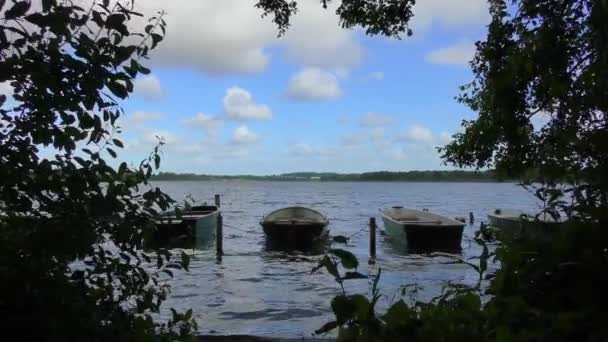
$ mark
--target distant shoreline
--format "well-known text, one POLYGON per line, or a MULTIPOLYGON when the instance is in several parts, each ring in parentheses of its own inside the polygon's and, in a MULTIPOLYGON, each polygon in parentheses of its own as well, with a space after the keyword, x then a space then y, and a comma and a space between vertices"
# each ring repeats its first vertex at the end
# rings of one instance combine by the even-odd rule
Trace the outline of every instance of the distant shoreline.
POLYGON ((426 182, 430 183, 473 182, 498 183, 511 182, 517 181, 512 179, 502 179, 496 176, 493 171, 415 171, 399 172, 379 171, 377 172, 356 173, 350 174, 306 172, 299 172, 276 175, 259 176, 249 175, 236 175, 232 176, 224 175, 214 175, 182 174, 167 172, 162 172, 151 177, 151 181, 275 181, 280 182, 284 181, 295 182, 426 182))
POLYGON ((193 182, 203 182, 226 181, 258 182, 290 182, 313 183, 346 183, 350 182, 355 183, 367 183, 371 182, 388 183, 518 183, 514 180, 481 180, 477 179, 467 180, 292 180, 294 179, 287 180, 265 179, 250 179, 228 178, 204 179, 164 179, 152 178, 151 181, 182 182, 186 181, 193 182))

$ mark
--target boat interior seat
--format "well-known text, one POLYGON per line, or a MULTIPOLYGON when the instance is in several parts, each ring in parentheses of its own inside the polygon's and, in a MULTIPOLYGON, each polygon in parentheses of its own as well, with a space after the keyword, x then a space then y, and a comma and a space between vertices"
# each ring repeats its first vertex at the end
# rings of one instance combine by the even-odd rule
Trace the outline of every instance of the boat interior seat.
POLYGON ((416 214, 412 213, 402 213, 401 214, 397 214, 394 218, 399 221, 415 221, 419 219, 419 218, 416 214))

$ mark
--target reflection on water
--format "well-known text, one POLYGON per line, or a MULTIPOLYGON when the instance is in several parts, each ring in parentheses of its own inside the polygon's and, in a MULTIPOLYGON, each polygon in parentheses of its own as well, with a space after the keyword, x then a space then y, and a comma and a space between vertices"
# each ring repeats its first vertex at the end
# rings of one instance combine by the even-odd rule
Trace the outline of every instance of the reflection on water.
MULTIPOLYGON (((189 272, 179 273, 170 282, 174 290, 164 305, 163 317, 169 318, 169 307, 184 310, 192 307, 199 324, 200 334, 251 334, 273 336, 307 336, 333 317, 329 302, 340 291, 332 276, 322 272, 310 273, 327 247, 327 243, 287 248, 275 245, 265 237, 259 224, 261 217, 275 209, 291 205, 309 206, 324 212, 330 220, 330 235, 352 236, 346 248, 354 253, 360 260, 359 272, 372 276, 382 267, 381 291, 384 295, 379 303, 380 308, 386 307, 399 291, 401 286, 415 283, 423 288, 419 292, 420 300, 427 300, 437 295, 448 281, 462 283, 475 284, 478 275, 465 265, 452 263, 450 257, 408 250, 399 242, 382 235, 378 237, 376 265, 368 265, 368 235, 367 224, 370 217, 376 216, 379 228, 383 228, 377 209, 397 205, 415 208, 424 208, 449 217, 466 216, 473 211, 477 223, 485 219, 488 212, 497 207, 518 209, 534 212, 537 208, 533 198, 527 192, 512 184, 480 183, 383 183, 257 182, 220 181, 216 182, 155 182, 159 186, 177 200, 183 200, 188 193, 201 201, 210 201, 215 193, 222 194, 222 214, 224 218, 224 255, 220 263, 216 262, 214 243, 210 244, 208 249, 189 251, 194 253, 189 272)), ((469 225, 465 227, 461 251, 451 251, 466 259, 480 254, 479 247, 471 241, 476 227, 469 225)), ((369 293, 370 279, 348 280, 345 286, 350 293, 369 293)))

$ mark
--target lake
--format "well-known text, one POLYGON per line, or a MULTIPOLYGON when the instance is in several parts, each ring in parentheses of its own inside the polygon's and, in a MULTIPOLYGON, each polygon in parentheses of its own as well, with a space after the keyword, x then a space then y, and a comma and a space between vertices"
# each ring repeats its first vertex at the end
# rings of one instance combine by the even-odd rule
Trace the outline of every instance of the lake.
MULTIPOLYGON (((471 239, 480 221, 486 220, 488 212, 498 207, 537 211, 540 207, 534 197, 522 188, 512 183, 306 182, 215 181, 211 182, 158 181, 153 183, 180 202, 189 194, 198 201, 212 203, 214 194, 221 194, 224 223, 224 256, 221 262, 216 262, 214 246, 209 250, 195 250, 189 272, 177 272, 171 281, 172 293, 164 304, 162 314, 167 319, 170 306, 180 310, 193 309, 201 334, 246 334, 266 336, 307 337, 326 322, 333 319, 329 301, 340 292, 339 285, 324 271, 310 273, 320 257, 309 253, 290 253, 267 250, 265 237, 259 224, 262 216, 277 208, 293 205, 301 205, 319 209, 330 218, 330 235, 354 235, 346 248, 354 253, 360 260, 359 272, 372 276, 382 267, 380 287, 383 296, 379 304, 381 308, 398 299, 400 286, 414 283, 421 287, 418 294, 418 299, 427 300, 439 294, 447 281, 474 285, 478 275, 467 266, 460 264, 449 264, 449 258, 406 254, 394 241, 380 234, 378 240, 376 265, 368 265, 368 238, 367 225, 370 217, 375 216, 381 231, 383 226, 377 209, 397 205, 428 210, 450 217, 467 217, 471 211, 476 217, 475 225, 467 225, 464 230, 462 257, 467 258, 479 255, 481 250, 471 239)), ((366 294, 370 293, 370 279, 345 281, 346 292, 366 294)))

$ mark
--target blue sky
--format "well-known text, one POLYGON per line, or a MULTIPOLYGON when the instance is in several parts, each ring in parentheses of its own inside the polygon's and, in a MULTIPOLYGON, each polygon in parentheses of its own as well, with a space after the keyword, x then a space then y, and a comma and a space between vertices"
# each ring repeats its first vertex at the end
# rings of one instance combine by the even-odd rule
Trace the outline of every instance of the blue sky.
POLYGON ((135 93, 123 103, 126 115, 121 120, 126 146, 119 157, 136 164, 153 148, 156 136, 163 136, 166 143, 161 171, 186 172, 213 174, 275 174, 298 171, 362 172, 376 170, 444 169, 434 147, 446 143, 450 135, 458 131, 460 120, 476 116, 454 100, 459 86, 471 80, 472 75, 467 63, 473 54, 475 41, 484 38, 488 17, 486 0, 420 0, 414 9, 413 37, 400 40, 365 36, 361 30, 342 30, 334 13, 337 0, 325 11, 317 0, 299 0, 300 11, 293 19, 293 25, 283 38, 276 38, 276 27, 267 19, 261 19, 251 0, 177 0, 169 1, 139 0, 140 10, 151 15, 160 8, 167 11, 167 36, 148 62, 153 74, 137 79, 135 93))

